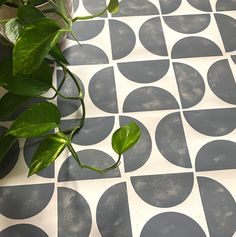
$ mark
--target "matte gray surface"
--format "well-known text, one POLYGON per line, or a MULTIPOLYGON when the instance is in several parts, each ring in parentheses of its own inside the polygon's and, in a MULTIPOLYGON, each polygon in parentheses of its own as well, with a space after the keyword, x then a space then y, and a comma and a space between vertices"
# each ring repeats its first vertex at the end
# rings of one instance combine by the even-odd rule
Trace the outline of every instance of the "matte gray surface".
POLYGON ((159 0, 160 5, 162 14, 168 14, 176 10, 181 4, 181 0, 159 0))
MULTIPOLYGON (((82 0, 84 6, 87 11, 93 15, 99 13, 105 9, 106 7, 106 0, 82 0)), ((107 13, 108 12, 104 13, 102 17, 107 17, 107 13)))
POLYGON ((236 10, 236 5, 235 0, 217 0, 216 6, 216 10, 219 11, 225 11, 236 10))
POLYGON ((91 229, 92 221, 90 208, 87 202, 81 194, 76 191, 72 189, 63 187, 59 187, 58 190, 58 237, 77 237, 79 236, 88 237, 91 229))
POLYGON ((186 64, 182 63, 173 63, 174 70, 179 92, 181 103, 183 108, 189 108, 196 105, 200 102, 203 97, 205 93, 205 86, 204 81, 201 75, 197 70, 190 66, 186 64))
POLYGON ((148 87, 143 87, 135 90, 130 93, 126 98, 124 102, 123 109, 124 112, 146 111, 174 109, 180 108, 176 100, 173 95, 172 95, 167 91, 163 89, 157 87, 147 86, 148 87))
POLYGON ((233 141, 221 140, 215 140, 204 145, 199 151, 197 155, 195 164, 196 170, 197 171, 221 170, 228 169, 236 169, 236 160, 235 156, 236 152, 236 143, 232 142, 233 141))
POLYGON ((198 177, 198 181, 203 205, 209 231, 211 237, 231 237, 235 234, 236 228, 236 205, 235 201, 227 189, 223 185, 219 183, 215 180, 205 177, 198 177))
POLYGON ((202 11, 210 11, 208 12, 212 11, 211 7, 210 0, 187 0, 192 6, 202 11))
POLYGON ((173 113, 164 117, 159 123, 156 129, 155 137, 157 146, 162 155, 166 158, 165 159, 174 164, 181 167, 190 168, 192 167, 188 149, 184 132, 181 118, 180 113, 173 113))
POLYGON ((140 61, 134 62, 118 63, 118 67, 121 73, 127 78, 132 81, 140 83, 151 83, 159 80, 166 75, 167 72, 169 68, 169 60, 153 60, 151 61, 140 61))
POLYGON ((96 216, 97 218, 97 224, 102 237, 132 237, 131 223, 130 219, 127 192, 127 188, 125 183, 119 183, 114 185, 106 190, 103 194, 98 203, 96 216))
POLYGON ((166 44, 163 31, 161 22, 160 17, 154 17, 156 18, 152 18, 143 23, 139 31, 139 37, 141 42, 146 49, 152 53, 158 55, 162 56, 166 56, 168 55, 167 52, 166 44))

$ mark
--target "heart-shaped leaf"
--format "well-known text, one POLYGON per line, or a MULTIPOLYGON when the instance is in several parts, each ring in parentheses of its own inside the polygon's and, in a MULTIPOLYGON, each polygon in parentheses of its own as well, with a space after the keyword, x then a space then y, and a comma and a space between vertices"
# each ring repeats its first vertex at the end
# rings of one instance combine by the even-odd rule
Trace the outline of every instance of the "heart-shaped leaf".
POLYGON ((3 160, 10 149, 14 144, 17 139, 15 139, 17 138, 11 135, 3 135, 1 136, 0 137, 0 163, 3 160))
POLYGON ((51 49, 49 53, 54 59, 67 65, 69 64, 62 52, 60 48, 59 44, 56 45, 51 49))
POLYGON ((43 103, 38 103, 29 108, 25 111, 15 120, 11 126, 8 131, 8 133, 17 137, 24 137, 22 138, 34 137, 42 135, 57 127, 59 127, 58 126, 60 122, 60 113, 56 106, 54 104, 47 102, 41 102, 43 103))
POLYGON ((119 4, 118 0, 110 0, 109 4, 107 8, 109 12, 114 14, 118 12, 119 10, 119 4))
POLYGON ((62 33, 59 27, 54 20, 48 19, 43 19, 36 22, 25 27, 15 45, 13 52, 13 75, 20 74, 32 74, 40 66, 44 59, 46 55, 58 42, 62 33))
POLYGON ((112 137, 112 146, 114 150, 119 156, 121 155, 136 144, 139 139, 141 135, 141 131, 139 127, 135 122, 132 122, 120 128, 116 131, 114 133, 112 137))
POLYGON ((55 133, 57 134, 48 135, 40 144, 35 153, 33 157, 28 176, 30 176, 37 173, 43 169, 49 166, 50 164, 56 160, 56 159, 61 153, 65 148, 69 142, 67 136, 62 133, 55 133))
POLYGON ((18 20, 17 18, 14 18, 10 20, 5 24, 5 27, 4 25, 6 35, 10 42, 12 42, 14 45, 16 41, 19 37, 22 30, 22 26, 18 20))

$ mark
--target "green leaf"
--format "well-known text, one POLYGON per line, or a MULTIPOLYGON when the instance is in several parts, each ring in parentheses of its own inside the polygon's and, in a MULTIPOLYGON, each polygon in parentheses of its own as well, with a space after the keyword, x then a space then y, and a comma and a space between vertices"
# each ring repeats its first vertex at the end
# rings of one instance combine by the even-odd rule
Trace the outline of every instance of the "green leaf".
POLYGON ((1 96, 0 103, 0 117, 2 117, 11 113, 15 111, 18 107, 29 99, 29 97, 24 96, 16 95, 10 92, 7 92, 2 98, 1 96))
POLYGON ((15 137, 11 135, 4 135, 0 136, 0 163, 3 160, 10 149, 14 144, 16 140, 16 137, 15 137))
POLYGON ((41 102, 43 103, 38 103, 29 108, 25 111, 15 120, 11 126, 8 131, 8 134, 10 134, 17 137, 24 137, 22 138, 34 137, 42 135, 57 127, 59 127, 58 126, 60 122, 60 113, 58 109, 54 104, 47 102, 41 102))
POLYGON ((40 66, 44 59, 46 55, 58 42, 62 33, 59 27, 54 20, 48 19, 44 19, 36 22, 25 27, 15 45, 13 52, 13 73, 14 75, 18 73, 21 74, 32 74, 40 66))
POLYGON ((110 13, 116 14, 119 10, 119 4, 118 0, 110 0, 109 4, 107 8, 110 13))
POLYGON ((12 42, 14 45, 17 39, 18 39, 20 34, 22 30, 22 26, 18 20, 17 18, 14 18, 10 20, 5 24, 5 27, 4 25, 6 35, 10 42, 12 42))
POLYGON ((39 10, 35 7, 31 5, 25 5, 21 7, 19 7, 17 13, 17 17, 20 21, 21 23, 25 25, 30 24, 43 19, 45 18, 45 15, 39 10))
POLYGON ((139 127, 136 123, 132 122, 127 125, 120 128, 116 131, 114 133, 112 137, 112 146, 114 151, 119 155, 121 155, 136 144, 139 139, 141 135, 141 131, 139 127))
POLYGON ((4 4, 4 2, 5 4, 7 0, 0 0, 0 6, 4 4))
POLYGON ((49 53, 54 59, 67 65, 69 64, 65 57, 64 56, 60 48, 59 44, 58 44, 54 46, 49 53))
POLYGON ((10 58, 5 59, 3 62, 0 63, 0 86, 5 87, 3 88, 7 89, 9 79, 13 78, 12 77, 12 59, 10 58))
POLYGON ((37 96, 41 95, 45 93, 51 88, 52 84, 52 70, 48 64, 44 61, 41 65, 33 74, 27 75, 20 75, 18 74, 8 81, 8 89, 13 93, 18 95, 31 96, 37 96))
POLYGON ((37 149, 33 157, 28 176, 32 176, 32 175, 37 173, 47 167, 53 162, 56 160, 56 159, 61 153, 65 148, 69 142, 67 136, 62 133, 55 133, 57 134, 48 135, 41 143, 37 149))

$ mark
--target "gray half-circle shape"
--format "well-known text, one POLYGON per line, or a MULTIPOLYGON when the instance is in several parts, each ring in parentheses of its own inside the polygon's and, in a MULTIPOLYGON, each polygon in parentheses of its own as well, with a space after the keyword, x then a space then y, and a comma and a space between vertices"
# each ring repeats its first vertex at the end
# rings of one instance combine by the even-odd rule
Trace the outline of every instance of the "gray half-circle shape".
POLYGON ((232 18, 232 17, 222 14, 214 14, 222 40, 223 40, 224 47, 226 51, 227 52, 231 52, 235 50, 236 50, 236 19, 232 18))
POLYGON ((119 183, 114 185, 105 191, 100 199, 98 203, 96 215, 97 225, 102 237, 132 237, 131 221, 130 218, 128 201, 127 192, 127 188, 125 183, 119 183))
POLYGON ((151 205, 157 207, 165 208, 172 207, 178 205, 187 199, 191 192, 193 187, 193 173, 179 173, 177 174, 173 174, 153 175, 139 176, 131 177, 131 181, 135 191, 142 200, 151 205))
MULTIPOLYGON (((19 156, 20 150, 18 139, 8 152, 5 157, 0 163, 0 179, 1 179, 10 173, 13 168, 14 168, 19 156)), ((0 126, 0 136, 2 136, 7 132, 7 128, 0 126)), ((3 149, 2 147, 1 149, 3 149)))
MULTIPOLYGON (((69 181, 81 180, 100 179, 109 178, 120 177, 120 173, 119 168, 116 168, 102 174, 93 171, 89 169, 81 168, 72 156, 69 156, 65 161, 60 169, 58 177, 58 181, 60 182, 69 181)), ((82 163, 91 166, 102 169, 106 168, 114 164, 115 162, 111 156, 104 152, 99 150, 89 149, 88 149, 77 152, 78 156, 82 163)))
POLYGON ((147 0, 133 0, 125 1, 127 0, 123 0, 119 3, 120 7, 119 12, 116 14, 111 15, 114 17, 127 16, 135 16, 152 15, 159 15, 159 12, 157 8, 154 4, 147 0))
POLYGON ((166 43, 162 26, 161 22, 160 17, 154 17, 156 18, 152 18, 143 23, 139 31, 139 37, 142 44, 147 50, 154 54, 162 56, 168 56, 167 50, 166 43))
POLYGON ((85 199, 81 194, 76 191, 72 189, 63 187, 59 187, 58 190, 58 237, 77 237, 79 236, 88 237, 90 233, 92 222, 91 211, 89 205, 85 199))
MULTIPOLYGON (((83 4, 86 10, 93 15, 95 15, 100 12, 101 12, 105 9, 107 4, 106 1, 107 0, 83 0, 83 4)), ((106 12, 100 17, 107 17, 107 12, 106 12)))
POLYGON ((151 218, 145 225, 142 230, 140 237, 193 237, 206 237, 206 236, 203 230, 197 222, 188 216, 180 213, 174 212, 165 212, 167 213, 162 213, 151 218))
MULTIPOLYGON (((80 100, 72 100, 68 99, 66 100, 58 96, 57 99, 57 105, 60 111, 61 117, 65 117, 73 113, 79 109, 81 105, 81 104, 80 100)), ((70 76, 68 74, 63 85, 60 90, 61 94, 65 95, 66 96, 78 96, 78 90, 74 82, 70 76)), ((62 82, 64 75, 64 73, 60 70, 58 70, 57 73, 57 85, 58 85, 62 82)), ((74 75, 78 84, 79 84, 81 90, 84 94, 84 87, 80 79, 75 75, 74 75)))
POLYGON ((173 12, 178 9, 178 8, 181 4, 181 0, 159 0, 160 4, 160 6, 162 14, 168 14, 173 12))
POLYGON ((235 104, 236 104, 236 85, 234 77, 228 61, 229 60, 225 59, 216 62, 209 68, 207 78, 208 78, 208 82, 211 89, 217 97, 228 103, 235 104))
POLYGON ((168 115, 161 120, 157 126, 155 136, 156 143, 158 148, 161 153, 165 158, 167 160, 173 164, 174 164, 181 167, 190 168, 192 167, 188 149, 185 136, 182 122, 181 118, 180 113, 176 112, 178 113, 173 113, 168 115))
POLYGON ((226 0, 228 1, 222 0, 218 0, 216 4, 216 11, 229 11, 236 10, 236 5, 235 0, 226 0))
POLYGON ((220 183, 212 179, 205 177, 197 177, 203 206, 207 222, 209 231, 211 237, 230 237, 234 236, 236 229, 236 204, 234 199, 228 190, 220 183))
POLYGON ((177 83, 180 96, 181 103, 183 108, 189 108, 194 106, 198 104, 202 99, 205 93, 205 84, 203 79, 201 75, 197 70, 190 66, 186 64, 180 63, 173 63, 174 70, 177 83))
MULTIPOLYGON (((113 128, 114 124, 114 117, 112 116, 107 116, 109 117, 104 117, 86 118, 83 128, 80 130, 79 134, 76 134, 73 139, 73 143, 80 145, 90 145, 95 144, 102 141, 103 140, 110 134, 113 128)), ((80 120, 73 119, 70 119, 66 120, 62 120, 61 123, 61 129, 64 130, 72 128, 77 125, 79 124, 80 120)))
POLYGON ((38 227, 35 226, 30 224, 19 224, 11 226, 10 226, 0 232, 0 237, 27 237, 31 236, 36 237, 49 237, 43 230, 38 227))
POLYGON ((96 46, 87 44, 83 44, 81 45, 75 45, 68 48, 64 50, 63 54, 64 54, 66 58, 70 65, 88 65, 101 64, 105 64, 109 63, 108 58, 104 51, 96 46))
POLYGON ((222 53, 218 45, 217 45, 212 41, 208 39, 202 37, 196 36, 191 36, 182 39, 177 42, 172 49, 172 53, 171 54, 172 58, 182 58, 201 57, 220 56, 222 56, 222 53))
POLYGON ((110 36, 111 43, 112 49, 112 56, 113 60, 120 59, 126 56, 134 49, 136 42, 136 37, 134 32, 131 27, 124 23, 120 21, 114 20, 109 20, 110 36))
POLYGON ((79 0, 73 0, 73 8, 74 12, 78 9, 79 5, 79 0))
POLYGON ((117 95, 116 91, 115 78, 114 71, 113 67, 109 67, 103 69, 99 71, 94 75, 90 81, 89 86, 89 94, 92 101, 98 108, 106 112, 111 113, 118 113, 117 95))
POLYGON ((118 67, 121 73, 128 79, 135 82, 142 83, 151 83, 159 80, 165 76, 169 68, 169 60, 152 60, 148 61, 140 61, 132 62, 118 63, 118 67))
MULTIPOLYGON (((72 25, 72 29, 77 39, 80 41, 88 40, 93 38, 100 34, 104 27, 104 20, 95 20, 91 21, 82 21, 76 22, 72 25)), ((74 40, 74 38, 69 34, 67 37, 72 40, 74 40)))
MULTIPOLYGON (((23 149, 24 155, 24 159, 28 167, 30 167, 33 156, 36 151, 36 150, 40 143, 43 139, 44 138, 29 138, 31 139, 27 139, 24 145, 24 151, 23 149)), ((47 178, 54 178, 54 162, 46 168, 36 174, 39 176, 47 178)))
POLYGON ((149 111, 160 110, 162 110, 178 109, 180 107, 179 106, 174 96, 167 91, 161 88, 150 86, 147 87, 145 87, 139 88, 131 92, 126 98, 124 102, 123 109, 124 112, 149 111))
POLYGON ((211 12, 212 10, 211 5, 209 0, 187 0, 193 7, 202 11, 211 12))
POLYGON ((201 133, 210 136, 222 136, 227 134, 231 132, 235 129, 236 123, 236 109, 234 108, 226 108, 224 109, 217 109, 203 110, 189 111, 185 111, 184 114, 186 120, 192 128, 201 133))
POLYGON ((33 216, 37 214, 43 210, 47 206, 50 201, 54 191, 54 184, 49 183, 47 184, 38 184, 30 185, 12 186, 0 187, 0 213, 4 216, 8 218, 15 219, 25 219, 33 216))
POLYGON ((169 27, 178 32, 186 34, 191 34, 200 32, 207 28, 210 22, 211 18, 210 19, 210 14, 195 14, 193 15, 172 16, 165 16, 163 17, 165 22, 169 27))
POLYGON ((197 155, 195 164, 196 170, 197 171, 221 170, 228 169, 236 169, 236 161, 235 157, 236 151, 236 143, 232 142, 233 141, 221 140, 217 140, 208 143, 203 146, 199 151, 197 155))
POLYGON ((152 149, 152 144, 151 137, 148 130, 147 129, 141 122, 133 118, 125 116, 120 116, 120 126, 124 126, 132 121, 136 122, 141 129, 141 136, 137 144, 129 150, 123 154, 124 164, 125 168, 125 172, 131 172, 138 169, 144 165, 146 163, 150 156, 152 149))

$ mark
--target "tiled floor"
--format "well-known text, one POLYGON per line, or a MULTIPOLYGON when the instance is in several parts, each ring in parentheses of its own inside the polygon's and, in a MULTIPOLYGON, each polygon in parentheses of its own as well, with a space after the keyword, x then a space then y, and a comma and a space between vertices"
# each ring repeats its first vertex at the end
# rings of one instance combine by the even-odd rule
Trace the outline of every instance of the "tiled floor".
MULTIPOLYGON (((87 119, 83 130, 74 140, 75 147, 82 160, 88 164, 108 166, 116 157, 110 145, 111 135, 118 127, 132 120, 136 121, 142 128, 142 136, 138 144, 124 155, 121 166, 117 169, 103 175, 79 168, 69 154, 64 152, 54 165, 37 175, 27 179, 27 166, 36 147, 35 140, 21 141, 8 156, 12 163, 0 167, 0 233, 0 237, 79 237, 236 237, 236 229, 236 97, 236 0, 121 0, 119 15, 112 16, 108 14, 101 18, 74 24, 74 29, 83 47, 79 46, 70 38, 64 46, 65 54, 72 66, 70 68, 77 76, 85 91, 87 108, 87 119)), ((61 110, 63 127, 67 127, 76 122, 80 105, 71 101, 63 102, 59 98, 56 102, 61 110)), ((75 15, 97 12, 105 6, 105 0, 86 0, 78 2, 74 0, 75 15)), ((73 92, 74 85, 68 80, 63 90, 64 94, 73 92)), ((58 68, 56 80, 60 81, 62 74, 58 68)), ((8 122, 2 121, 1 126, 7 126, 8 122)))

